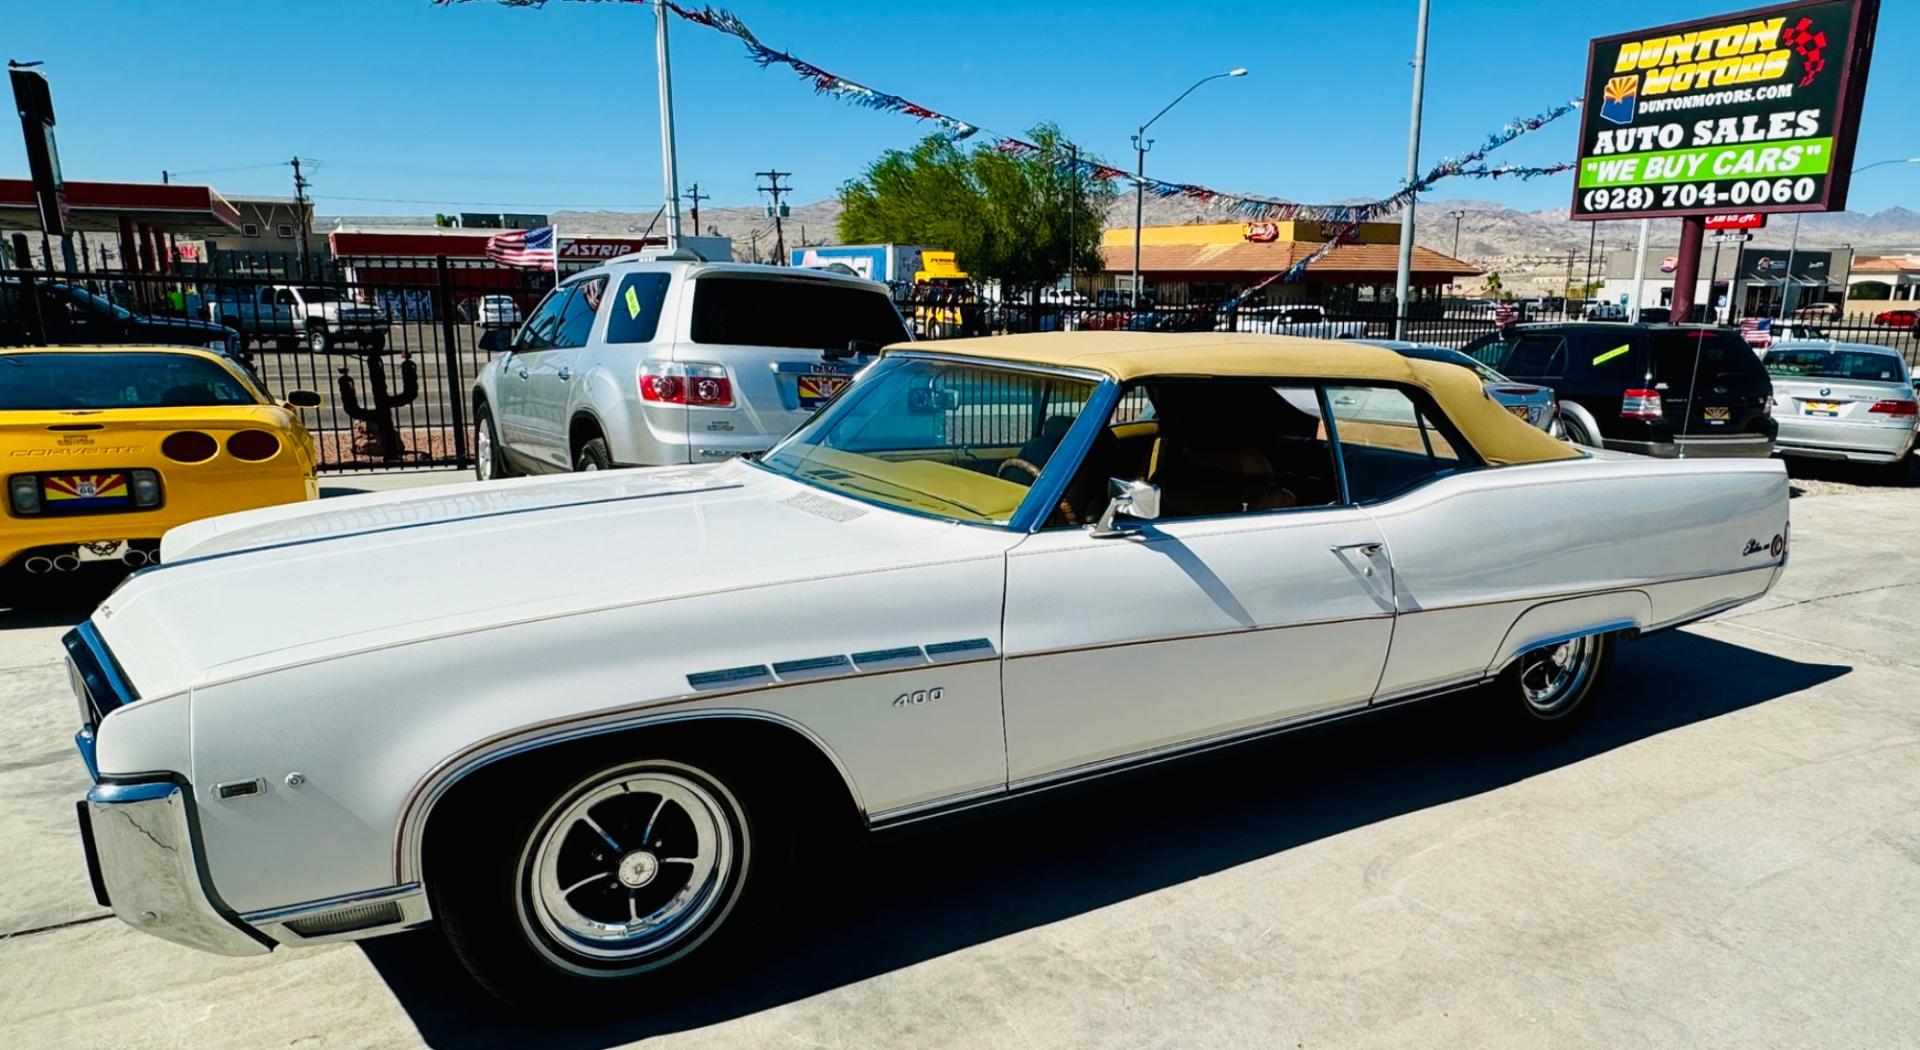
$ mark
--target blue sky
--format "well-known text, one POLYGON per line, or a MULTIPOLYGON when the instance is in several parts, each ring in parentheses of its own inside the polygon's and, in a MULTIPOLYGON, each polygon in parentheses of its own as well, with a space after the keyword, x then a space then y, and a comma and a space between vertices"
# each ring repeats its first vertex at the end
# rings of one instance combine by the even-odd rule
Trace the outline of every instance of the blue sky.
MULTIPOLYGON (((443 9, 423 0, 98 0, 89 4, 3 0, 5 57, 44 61, 53 86, 63 167, 70 179, 157 180, 163 167, 229 192, 290 193, 287 168, 266 166, 296 154, 321 161, 311 176, 322 214, 419 214, 481 202, 545 209, 579 206, 657 207, 660 172, 651 8, 556 1, 540 12, 477 3, 443 9)), ((1051 119, 1084 147, 1130 167, 1129 133, 1199 75, 1243 65, 1251 76, 1209 84, 1156 125, 1148 172, 1166 178, 1311 202, 1391 193, 1403 169, 1416 0, 1179 4, 1138 2, 804 3, 734 0, 728 5, 765 41, 841 74, 1011 134, 1051 119)), ((826 198, 884 148, 908 146, 928 129, 907 117, 864 111, 815 95, 790 73, 756 68, 733 39, 678 21, 672 31, 681 175, 725 206, 754 202, 754 170, 789 170, 798 202, 826 198)), ((1721 0, 1533 0, 1436 0, 1431 33, 1423 164, 1468 149, 1506 120, 1580 94, 1588 37, 1746 7, 1721 0)), ((1920 2, 1888 0, 1860 133, 1859 162, 1920 155, 1920 65, 1904 59, 1920 34, 1920 2)), ((1530 209, 1566 206, 1570 174, 1529 183, 1442 183, 1433 196, 1491 199, 1530 209)), ((1883 167, 1856 180, 1851 207, 1920 206, 1920 164, 1883 167)), ((1571 117, 1496 154, 1495 161, 1542 164, 1570 158, 1577 135, 1571 117)), ((25 175, 22 147, 10 121, 0 133, 0 174, 25 175)))

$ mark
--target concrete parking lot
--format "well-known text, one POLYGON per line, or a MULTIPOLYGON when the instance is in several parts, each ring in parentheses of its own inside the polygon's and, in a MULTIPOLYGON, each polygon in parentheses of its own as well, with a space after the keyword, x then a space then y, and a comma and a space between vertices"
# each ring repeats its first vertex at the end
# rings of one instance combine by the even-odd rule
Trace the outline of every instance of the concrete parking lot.
POLYGON ((85 609, 0 617, 0 1047, 615 1046, 650 1040, 666 1046, 1417 1047, 1915 1046, 1920 1027, 1920 713, 1913 609, 1920 600, 1920 487, 1860 487, 1848 475, 1797 484, 1791 565, 1771 596, 1711 622, 1625 645, 1594 717, 1566 742, 1523 752, 1487 741, 1464 700, 1444 701, 1175 767, 1012 812, 817 858, 817 881, 761 955, 689 1002, 612 1004, 619 1020, 532 1021, 503 1014, 471 986, 430 932, 241 961, 202 955, 133 932, 92 902, 71 809, 86 788, 57 638, 85 609))

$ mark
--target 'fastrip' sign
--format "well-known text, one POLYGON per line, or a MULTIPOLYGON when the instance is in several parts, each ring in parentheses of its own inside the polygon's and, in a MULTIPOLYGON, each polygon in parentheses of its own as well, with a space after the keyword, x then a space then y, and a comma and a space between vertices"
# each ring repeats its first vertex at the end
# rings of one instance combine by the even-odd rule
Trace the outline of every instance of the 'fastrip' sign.
POLYGON ((1597 39, 1591 43, 1572 218, 1579 219, 1716 214, 1735 209, 1757 213, 1842 209, 1879 0, 1817 0, 1776 6, 1597 39))

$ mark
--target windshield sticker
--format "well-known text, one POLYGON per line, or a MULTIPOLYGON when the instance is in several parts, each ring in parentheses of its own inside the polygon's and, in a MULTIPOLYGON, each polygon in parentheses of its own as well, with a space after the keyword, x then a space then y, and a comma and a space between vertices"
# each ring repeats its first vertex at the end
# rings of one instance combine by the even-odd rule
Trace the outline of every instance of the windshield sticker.
POLYGON ((1591 364, 1597 366, 1628 353, 1629 345, 1624 344, 1605 352, 1593 358, 1591 364))
POLYGON ((642 310, 641 301, 634 287, 630 286, 625 289, 624 301, 631 319, 637 319, 642 310))

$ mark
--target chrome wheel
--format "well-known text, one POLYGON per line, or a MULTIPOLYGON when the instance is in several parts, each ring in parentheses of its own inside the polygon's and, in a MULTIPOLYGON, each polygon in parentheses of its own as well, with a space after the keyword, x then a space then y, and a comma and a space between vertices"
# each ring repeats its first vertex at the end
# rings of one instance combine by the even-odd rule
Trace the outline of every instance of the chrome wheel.
POLYGON ((521 920, 532 940, 551 960, 570 969, 606 974, 631 973, 676 957, 713 929, 737 894, 744 845, 732 800, 719 788, 660 764, 600 776, 563 797, 537 826, 521 865, 521 920))
POLYGON ((1542 717, 1553 717, 1563 713, 1579 700, 1598 663, 1602 644, 1596 637, 1588 636, 1529 651, 1521 655, 1518 681, 1525 701, 1532 710, 1542 717))
POLYGON ((478 479, 484 481, 493 479, 495 472, 493 441, 493 430, 490 418, 481 418, 476 429, 475 456, 476 472, 478 479))

